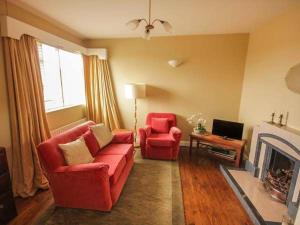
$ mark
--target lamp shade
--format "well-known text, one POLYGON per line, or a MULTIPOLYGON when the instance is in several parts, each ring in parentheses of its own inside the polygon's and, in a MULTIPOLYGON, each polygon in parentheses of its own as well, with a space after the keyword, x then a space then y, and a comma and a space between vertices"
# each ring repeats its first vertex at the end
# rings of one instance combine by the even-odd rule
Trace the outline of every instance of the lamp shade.
POLYGON ((166 31, 170 33, 171 33, 172 29, 172 27, 170 23, 166 21, 162 20, 160 20, 160 22, 163 26, 166 31))
POLYGON ((143 84, 127 83, 129 84, 125 84, 125 97, 129 99, 145 98, 146 96, 146 86, 147 85, 143 84))
POLYGON ((141 19, 135 19, 133 20, 132 20, 126 23, 126 24, 131 30, 135 30, 137 28, 141 21, 141 19))

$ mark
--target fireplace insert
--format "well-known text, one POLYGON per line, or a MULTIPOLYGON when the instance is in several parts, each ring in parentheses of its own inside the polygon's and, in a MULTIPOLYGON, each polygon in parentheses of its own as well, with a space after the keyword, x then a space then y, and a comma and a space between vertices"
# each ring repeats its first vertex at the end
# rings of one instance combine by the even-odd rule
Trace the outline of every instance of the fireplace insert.
POLYGON ((286 203, 291 182, 292 179, 295 162, 289 158, 277 151, 273 149, 272 152, 270 161, 269 168, 267 168, 267 174, 264 181, 264 185, 267 190, 273 198, 283 203, 286 203))

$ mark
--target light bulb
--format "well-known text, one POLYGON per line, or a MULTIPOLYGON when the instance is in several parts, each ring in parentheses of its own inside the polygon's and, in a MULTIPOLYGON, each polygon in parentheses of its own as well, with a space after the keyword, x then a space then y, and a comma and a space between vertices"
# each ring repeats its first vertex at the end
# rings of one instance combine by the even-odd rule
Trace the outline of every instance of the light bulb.
POLYGON ((144 34, 144 38, 147 40, 150 40, 151 36, 150 35, 150 30, 148 29, 146 29, 144 34))

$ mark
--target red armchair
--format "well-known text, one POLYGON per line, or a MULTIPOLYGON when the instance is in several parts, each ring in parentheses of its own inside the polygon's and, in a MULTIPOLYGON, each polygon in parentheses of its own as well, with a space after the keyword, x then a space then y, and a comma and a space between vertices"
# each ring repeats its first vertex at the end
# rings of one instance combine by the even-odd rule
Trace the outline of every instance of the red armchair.
POLYGON ((179 151, 179 147, 181 136, 181 132, 176 126, 176 115, 171 113, 148 113, 146 121, 146 127, 139 129, 140 142, 141 152, 144 158, 156 159, 171 160, 176 160, 178 156, 179 151))

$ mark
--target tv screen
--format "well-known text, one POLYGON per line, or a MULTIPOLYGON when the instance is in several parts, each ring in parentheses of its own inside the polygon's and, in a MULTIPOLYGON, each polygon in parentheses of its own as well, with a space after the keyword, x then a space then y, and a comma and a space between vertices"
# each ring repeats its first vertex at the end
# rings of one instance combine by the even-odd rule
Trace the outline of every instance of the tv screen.
POLYGON ((242 138, 243 128, 244 124, 235 122, 227 121, 216 119, 213 120, 213 125, 212 134, 213 134, 234 139, 236 139, 241 140, 242 138))

